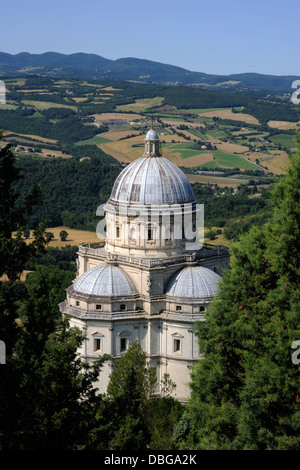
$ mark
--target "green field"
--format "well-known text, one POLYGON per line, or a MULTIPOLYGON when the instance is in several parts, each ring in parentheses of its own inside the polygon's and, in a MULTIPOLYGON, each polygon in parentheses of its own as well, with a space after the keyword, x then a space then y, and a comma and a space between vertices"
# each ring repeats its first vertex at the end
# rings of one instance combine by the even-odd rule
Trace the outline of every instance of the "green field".
POLYGON ((111 140, 103 137, 102 138, 100 134, 99 136, 95 136, 94 138, 86 140, 76 142, 75 144, 76 146, 89 145, 96 145, 104 143, 111 142, 111 140))
POLYGON ((200 140, 205 141, 209 140, 209 136, 205 135, 207 134, 202 134, 199 130, 195 129, 189 129, 188 133, 195 135, 196 138, 197 136, 200 140))
POLYGON ((248 161, 241 157, 240 156, 222 152, 218 151, 214 151, 213 153, 216 161, 220 167, 236 168, 257 170, 257 166, 248 161))
POLYGON ((146 114, 148 113, 144 114, 149 117, 151 117, 153 116, 155 119, 156 117, 166 119, 172 119, 176 121, 177 120, 181 121, 185 118, 184 114, 180 114, 178 115, 174 114, 160 113, 156 113, 146 114))
POLYGON ((188 149, 192 148, 195 144, 194 142, 184 142, 182 143, 172 144, 168 145, 169 148, 180 149, 188 149))
POLYGON ((183 111, 189 113, 194 114, 203 113, 213 111, 217 111, 224 110, 224 108, 190 108, 192 109, 187 109, 183 111))
POLYGON ((197 166, 199 166, 199 168, 201 168, 209 169, 213 170, 217 168, 219 168, 219 164, 214 160, 215 161, 211 161, 197 166))
POLYGON ((182 159, 188 158, 196 155, 200 155, 201 153, 205 153, 208 151, 194 150, 179 150, 178 152, 180 155, 182 159))
POLYGON ((225 133, 222 131, 208 131, 208 136, 212 137, 214 139, 219 139, 221 140, 225 138, 225 133))
POLYGON ((26 105, 32 106, 38 109, 47 109, 55 107, 58 108, 69 108, 74 110, 77 111, 77 107, 75 106, 64 104, 52 102, 40 101, 28 100, 24 99, 26 100, 22 100, 22 104, 23 103, 26 105))
POLYGON ((269 138, 273 143, 278 145, 279 144, 283 146, 284 147, 291 148, 296 146, 296 140, 294 136, 293 135, 285 134, 281 133, 273 136, 269 138))

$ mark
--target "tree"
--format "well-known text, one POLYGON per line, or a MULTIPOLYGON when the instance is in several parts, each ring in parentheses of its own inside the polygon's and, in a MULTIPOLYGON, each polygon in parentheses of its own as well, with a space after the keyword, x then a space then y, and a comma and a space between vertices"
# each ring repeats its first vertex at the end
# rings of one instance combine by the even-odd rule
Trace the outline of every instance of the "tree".
POLYGON ((127 351, 115 364, 110 379, 107 390, 107 396, 113 399, 123 394, 123 392, 125 385, 128 369, 133 368, 136 376, 137 386, 140 396, 144 402, 152 396, 156 382, 156 376, 154 368, 147 366, 146 354, 142 351, 141 347, 137 341, 136 342, 131 343, 127 351))
POLYGON ((211 240, 215 240, 216 239, 216 235, 217 235, 216 231, 211 230, 207 232, 206 237, 211 240))
POLYGON ((64 230, 62 230, 61 232, 60 230, 59 236, 60 234, 61 241, 66 241, 67 237, 68 237, 68 233, 64 230))
POLYGON ((184 411, 184 406, 178 401, 171 397, 156 397, 148 401, 145 414, 147 425, 149 430, 150 436, 149 448, 152 450, 169 450, 173 449, 173 437, 174 429, 181 417, 184 411))
POLYGON ((204 357, 193 370, 191 378, 191 398, 184 416, 176 431, 176 444, 179 448, 200 449, 300 449, 300 417, 297 399, 299 392, 300 366, 291 362, 291 344, 300 338, 299 286, 300 278, 300 140, 298 136, 299 152, 292 158, 286 177, 281 179, 272 195, 273 212, 270 220, 262 228, 254 227, 243 236, 234 250, 234 258, 231 270, 226 271, 221 282, 218 295, 208 312, 206 322, 197 325, 200 348, 204 357))
POLYGON ((6 365, 1 369, 0 406, 0 450, 75 449, 84 446, 95 415, 94 410, 102 397, 96 397, 96 390, 93 385, 98 376, 103 359, 93 365, 83 364, 77 354, 77 350, 85 337, 78 328, 69 328, 66 320, 62 320, 57 303, 64 298, 66 286, 71 283, 72 272, 61 271, 56 267, 36 267, 36 271, 28 275, 25 283, 16 281, 18 273, 22 272, 29 259, 36 256, 45 244, 43 226, 35 231, 35 241, 28 245, 22 237, 25 211, 30 211, 37 199, 37 191, 30 192, 23 202, 18 200, 18 196, 13 189, 13 184, 20 176, 19 170, 15 167, 15 158, 8 146, 0 151, 0 184, 1 190, 0 211, 0 263, 1 273, 8 276, 10 282, 0 282, 0 323, 1 339, 6 344, 6 365), (17 227, 17 237, 13 237, 12 232, 17 227))
POLYGON ((12 320, 18 318, 18 328, 11 326, 10 331, 1 331, 2 334, 7 332, 7 366, 3 371, 3 381, 0 391, 0 398, 2 405, 0 412, 0 448, 8 450, 18 450, 58 449, 69 450, 84 447, 91 427, 94 426, 95 409, 102 397, 97 395, 93 384, 97 379, 104 357, 92 365, 82 363, 77 351, 84 338, 84 334, 77 328, 70 328, 67 321, 61 319, 58 306, 64 295, 64 289, 70 282, 70 273, 60 270, 56 267, 38 267, 36 272, 29 274, 25 284, 17 283, 5 287, 6 293, 0 288, 0 304, 1 312, 9 310, 12 320))
POLYGON ((90 448, 95 449, 128 450, 146 450, 150 440, 150 431, 147 424, 146 415, 146 411, 147 405, 153 393, 153 389, 156 382, 156 375, 154 369, 147 365, 146 355, 142 350, 139 344, 135 341, 130 346, 125 354, 114 364, 114 368, 111 374, 107 390, 107 394, 102 405, 98 411, 97 426, 91 433, 89 444, 90 448))
POLYGON ((51 232, 45 232, 45 236, 48 243, 49 242, 54 239, 54 234, 51 232))
POLYGON ((11 150, 10 144, 0 150, 0 191, 1 195, 0 202, 0 277, 4 274, 12 281, 19 278, 27 260, 45 251, 46 241, 44 237, 45 224, 41 223, 34 231, 34 240, 30 243, 26 243, 23 237, 24 233, 25 218, 32 212, 34 206, 40 203, 40 188, 38 184, 28 193, 21 202, 19 195, 14 189, 14 184, 22 178, 20 169, 16 167, 16 161, 15 156, 11 150), (12 234, 16 231, 15 235, 12 234))
POLYGON ((30 230, 27 228, 26 228, 23 233, 24 233, 24 236, 27 240, 30 236, 30 230))

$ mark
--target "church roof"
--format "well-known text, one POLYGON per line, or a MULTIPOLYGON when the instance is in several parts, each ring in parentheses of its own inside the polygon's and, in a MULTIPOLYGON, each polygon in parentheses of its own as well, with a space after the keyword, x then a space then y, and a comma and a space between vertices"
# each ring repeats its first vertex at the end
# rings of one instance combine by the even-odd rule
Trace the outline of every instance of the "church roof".
POLYGON ((195 197, 190 183, 187 177, 174 163, 163 157, 157 156, 150 158, 143 156, 134 161, 125 168, 119 175, 114 184, 111 195, 111 199, 122 202, 159 203, 174 204, 185 203, 195 201, 195 197))
POLYGON ((221 278, 218 274, 209 269, 202 266, 198 266, 194 267, 188 267, 181 270, 174 275, 169 282, 165 293, 170 297, 177 297, 193 299, 208 299, 213 297, 216 293, 218 289, 218 284, 221 278))
POLYGON ((147 133, 145 139, 145 141, 154 140, 159 140, 158 134, 152 129, 150 129, 147 133))
POLYGON ((107 296, 111 297, 129 295, 135 293, 135 288, 132 282, 121 269, 113 265, 101 264, 88 270, 83 274, 79 278, 73 285, 74 290, 79 293, 97 296, 107 296))

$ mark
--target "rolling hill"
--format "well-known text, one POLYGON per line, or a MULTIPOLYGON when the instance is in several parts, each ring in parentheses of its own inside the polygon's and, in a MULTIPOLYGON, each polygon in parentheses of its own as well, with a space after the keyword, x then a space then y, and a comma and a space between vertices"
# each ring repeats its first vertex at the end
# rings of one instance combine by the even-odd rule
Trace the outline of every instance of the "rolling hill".
POLYGON ((267 90, 275 92, 291 92, 292 82, 300 78, 296 76, 277 76, 252 73, 244 73, 228 75, 215 75, 192 71, 179 67, 143 59, 131 58, 121 58, 113 61, 95 54, 77 53, 68 55, 55 52, 48 52, 41 54, 31 54, 27 52, 23 52, 13 55, 0 51, 0 75, 5 76, 11 76, 29 74, 42 74, 56 77, 63 76, 89 79, 122 80, 132 80, 149 83, 179 84, 222 89, 246 89, 267 90))

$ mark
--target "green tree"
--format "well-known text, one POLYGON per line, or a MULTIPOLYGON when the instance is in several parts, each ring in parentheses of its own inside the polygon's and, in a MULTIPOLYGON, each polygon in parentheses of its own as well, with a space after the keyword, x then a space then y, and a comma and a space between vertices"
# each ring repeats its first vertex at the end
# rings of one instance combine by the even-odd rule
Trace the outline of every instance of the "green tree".
POLYGON ((53 232, 45 232, 45 236, 48 243, 49 242, 54 239, 54 235, 53 232))
POLYGON ((66 241, 66 240, 68 236, 68 235, 67 231, 63 230, 61 231, 60 231, 59 235, 61 239, 61 241, 66 241))
POLYGON ((11 150, 11 146, 8 145, 0 150, 0 191, 1 195, 0 202, 0 277, 4 274, 12 281, 16 280, 20 275, 24 267, 27 260, 36 255, 45 251, 44 225, 41 222, 34 232, 34 240, 30 243, 26 243, 23 237, 24 233, 25 218, 30 215, 34 206, 40 203, 40 188, 37 184, 33 190, 28 193, 25 198, 21 201, 18 194, 14 189, 14 184, 22 178, 20 169, 16 167, 15 156, 11 150), (16 231, 15 235, 12 234, 16 231))
POLYGON ((142 351, 141 347, 137 341, 131 343, 125 354, 114 364, 114 368, 111 375, 107 390, 107 396, 113 399, 123 394, 128 371, 132 366, 136 376, 137 386, 139 394, 144 402, 152 396, 156 382, 156 376, 154 368, 147 365, 146 354, 142 351))
POLYGON ((175 427, 179 421, 184 411, 184 406, 178 401, 171 397, 156 397, 148 401, 145 414, 150 436, 149 448, 152 450, 173 450, 173 435, 175 427))
POLYGON ((291 362, 291 344, 300 338, 299 286, 300 278, 300 150, 291 160, 287 175, 278 184, 272 195, 273 210, 271 220, 261 228, 254 227, 244 235, 234 250, 234 258, 231 270, 226 271, 221 282, 218 297, 212 304, 205 322, 197 325, 200 347, 204 357, 193 370, 191 384, 191 397, 184 417, 176 428, 176 445, 181 448, 202 449, 300 449, 300 413, 298 399, 300 379, 300 366, 291 362))
POLYGON ((216 231, 211 230, 207 232, 206 237, 211 240, 215 240, 216 239, 216 235, 217 235, 216 231))
POLYGON ((13 183, 21 176, 15 165, 14 156, 8 147, 0 151, 0 184, 2 197, 0 203, 0 259, 1 273, 9 276, 10 282, 0 282, 0 323, 1 339, 6 344, 6 366, 1 368, 0 407, 0 450, 74 449, 84 447, 91 426, 95 415, 94 410, 101 400, 93 386, 104 359, 92 365, 82 363, 76 351, 85 337, 79 329, 68 327, 67 321, 62 321, 57 303, 65 297, 65 287, 71 283, 73 272, 61 271, 56 267, 36 267, 36 271, 28 275, 25 283, 14 281, 23 269, 31 256, 36 256, 39 248, 43 248, 45 242, 42 229, 36 232, 37 237, 34 244, 27 245, 22 237, 23 212, 30 211, 38 193, 31 192, 21 204, 13 190, 13 183), (16 226, 18 230, 17 237, 13 239, 12 232, 16 226))
POLYGON ((99 407, 100 396, 96 396, 96 390, 93 385, 98 376, 104 358, 92 365, 82 363, 77 351, 85 336, 78 328, 69 328, 67 321, 61 319, 57 303, 64 297, 64 287, 70 283, 68 277, 71 273, 61 271, 56 267, 38 267, 36 272, 29 274, 26 283, 16 283, 0 288, 0 305, 2 312, 12 319, 10 329, 5 331, 8 339, 7 346, 8 357, 0 393, 1 406, 0 413, 0 448, 14 450, 62 449, 67 450, 84 447, 90 429, 93 425, 95 406, 99 407), (13 319, 18 320, 18 328, 13 328, 13 319))
POLYGON ((24 236, 27 240, 30 236, 30 230, 27 228, 26 228, 23 233, 24 233, 24 236))
POLYGON ((150 432, 147 424, 146 415, 146 410, 149 400, 152 396, 154 386, 156 382, 156 375, 154 369, 147 365, 146 355, 142 350, 139 344, 135 341, 130 346, 124 355, 114 364, 114 368, 111 374, 107 390, 107 395, 97 414, 97 426, 91 433, 89 441, 89 447, 95 449, 130 450, 139 450, 146 449, 150 441, 150 432))

